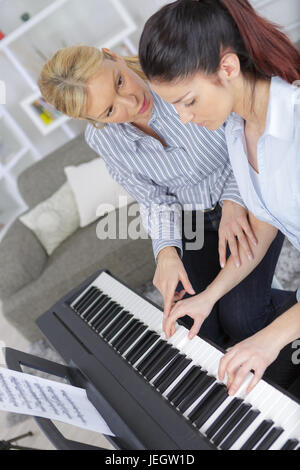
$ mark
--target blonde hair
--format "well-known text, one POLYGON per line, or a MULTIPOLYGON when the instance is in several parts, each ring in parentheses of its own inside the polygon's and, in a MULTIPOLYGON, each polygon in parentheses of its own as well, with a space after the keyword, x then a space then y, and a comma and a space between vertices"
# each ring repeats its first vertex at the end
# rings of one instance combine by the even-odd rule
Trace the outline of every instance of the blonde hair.
MULTIPOLYGON (((46 62, 42 69, 38 82, 41 93, 44 99, 62 113, 75 119, 83 119, 88 121, 95 127, 99 129, 103 128, 105 124, 99 122, 89 118, 85 117, 87 105, 88 91, 88 82, 101 68, 104 59, 114 60, 108 51, 89 46, 79 44, 60 49, 46 62)), ((140 66, 138 56, 131 57, 122 57, 126 62, 127 66, 141 78, 147 80, 140 66)))

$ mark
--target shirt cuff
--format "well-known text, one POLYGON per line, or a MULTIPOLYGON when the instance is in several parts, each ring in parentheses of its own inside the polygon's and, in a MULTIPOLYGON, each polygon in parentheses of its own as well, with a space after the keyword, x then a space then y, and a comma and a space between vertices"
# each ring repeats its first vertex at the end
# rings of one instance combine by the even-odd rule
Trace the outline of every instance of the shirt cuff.
POLYGON ((157 263, 157 257, 159 253, 162 249, 167 247, 170 246, 174 246, 179 251, 179 255, 182 259, 183 254, 182 241, 183 240, 171 240, 173 241, 161 240, 156 239, 152 241, 154 256, 157 263))
POLYGON ((228 200, 232 201, 240 205, 246 209, 248 209, 247 208, 244 203, 241 197, 240 196, 231 194, 232 195, 225 195, 221 197, 223 198, 219 200, 219 204, 222 208, 223 207, 223 203, 228 200))

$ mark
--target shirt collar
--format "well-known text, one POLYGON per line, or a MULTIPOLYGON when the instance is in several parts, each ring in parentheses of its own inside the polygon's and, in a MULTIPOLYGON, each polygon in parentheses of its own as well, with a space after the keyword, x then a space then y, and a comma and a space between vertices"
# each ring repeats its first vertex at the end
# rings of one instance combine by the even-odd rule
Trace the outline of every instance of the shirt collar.
POLYGON ((225 127, 229 135, 231 135, 235 137, 236 138, 240 136, 244 133, 244 120, 242 117, 235 113, 231 113, 227 120, 225 124, 225 127))
MULTIPOLYGON (((145 133, 130 123, 121 123, 120 126, 125 136, 134 141, 138 140, 145 137, 145 133)), ((158 108, 160 97, 154 93, 149 84, 147 82, 148 86, 153 98, 153 106, 150 118, 148 123, 150 125, 156 121, 159 117, 158 108)))
POLYGON ((271 81, 270 95, 267 116, 266 126, 264 135, 271 135, 276 138, 289 141, 293 139, 294 133, 294 124, 295 116, 294 111, 296 95, 295 91, 296 87, 290 84, 278 77, 273 77, 271 81))
MULTIPOLYGON (((269 135, 282 140, 292 140, 294 135, 294 110, 296 93, 295 92, 296 87, 291 85, 278 77, 273 77, 271 81, 270 94, 264 136, 269 135)), ((231 113, 226 123, 228 130, 234 137, 238 137, 244 133, 244 119, 236 113, 231 113)))

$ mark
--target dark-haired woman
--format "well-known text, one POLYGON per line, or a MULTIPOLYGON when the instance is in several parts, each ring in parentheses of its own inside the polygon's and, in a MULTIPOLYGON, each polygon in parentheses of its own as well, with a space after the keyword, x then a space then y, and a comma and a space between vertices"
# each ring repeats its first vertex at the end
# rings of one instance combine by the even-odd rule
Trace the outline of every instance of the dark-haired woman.
MULTIPOLYGON (((224 269, 203 293, 178 303, 171 311, 165 326, 166 336, 174 334, 176 319, 187 314, 195 321, 189 335, 194 336, 210 313, 212 306, 225 294, 246 278, 263 258, 274 238, 281 232, 300 250, 300 89, 296 86, 300 76, 300 54, 285 35, 272 24, 258 15, 247 0, 180 0, 165 6, 149 19, 145 26, 140 43, 140 63, 154 91, 166 101, 174 104, 184 123, 194 122, 211 130, 219 129, 226 121, 226 138, 233 170, 243 199, 249 211, 249 218, 258 240, 254 260, 250 261, 241 253, 242 265, 238 271, 230 257, 224 269)), ((220 364, 219 375, 222 380, 227 372, 229 393, 235 393, 250 370, 254 370, 254 376, 248 388, 248 393, 261 378, 265 370, 276 358, 283 347, 300 337, 300 291, 285 306, 287 310, 253 336, 237 344, 225 355, 220 364)), ((249 292, 249 298, 254 299, 259 292, 249 292)), ((241 300, 239 315, 243 316, 243 298, 241 300)))

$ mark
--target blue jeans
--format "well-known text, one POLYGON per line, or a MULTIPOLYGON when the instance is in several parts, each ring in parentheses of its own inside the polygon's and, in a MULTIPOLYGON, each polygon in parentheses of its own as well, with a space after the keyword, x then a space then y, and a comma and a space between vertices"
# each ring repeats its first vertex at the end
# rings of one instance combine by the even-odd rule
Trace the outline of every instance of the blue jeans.
MULTIPOLYGON (((281 307, 291 296, 293 292, 275 289, 271 287, 275 269, 281 250, 284 239, 283 233, 279 232, 270 246, 265 256, 258 266, 238 285, 219 300, 215 305, 212 311, 201 327, 199 334, 223 347, 234 344, 252 335, 266 326, 275 318, 277 309, 281 307)), ((186 240, 184 236, 184 226, 182 231, 184 251, 183 262, 189 278, 196 293, 203 291, 220 272, 218 245, 218 230, 222 212, 218 204, 214 211, 204 214, 204 247, 199 250, 185 250, 186 240)), ((187 316, 182 319, 186 327, 190 328, 193 322, 191 318, 187 316)), ((196 231, 196 214, 194 214, 192 230, 196 231)), ((231 255, 228 248, 227 258, 231 255)))

